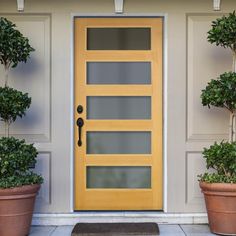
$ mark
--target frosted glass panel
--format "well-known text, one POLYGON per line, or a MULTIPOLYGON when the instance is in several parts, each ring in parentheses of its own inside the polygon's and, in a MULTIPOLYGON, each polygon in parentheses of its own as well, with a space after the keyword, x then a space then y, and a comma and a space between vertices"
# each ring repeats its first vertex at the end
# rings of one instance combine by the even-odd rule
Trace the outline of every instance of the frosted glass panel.
POLYGON ((150 154, 151 152, 151 132, 112 132, 105 132, 98 131, 94 132, 87 132, 87 154, 150 154))
POLYGON ((110 167, 112 166, 108 167, 103 166, 99 167, 93 167, 89 166, 91 167, 87 167, 87 188, 132 188, 130 189, 137 188, 151 188, 151 167, 110 167))
POLYGON ((87 31, 87 49, 90 50, 150 50, 151 46, 151 33, 150 28, 88 28, 87 31))
POLYGON ((111 96, 91 96, 87 98, 87 119, 136 119, 134 120, 143 119, 151 119, 151 97, 143 96, 137 96, 129 97, 123 96, 119 97, 111 96))
POLYGON ((87 65, 87 83, 90 84, 151 84, 151 63, 149 62, 88 62, 87 65))

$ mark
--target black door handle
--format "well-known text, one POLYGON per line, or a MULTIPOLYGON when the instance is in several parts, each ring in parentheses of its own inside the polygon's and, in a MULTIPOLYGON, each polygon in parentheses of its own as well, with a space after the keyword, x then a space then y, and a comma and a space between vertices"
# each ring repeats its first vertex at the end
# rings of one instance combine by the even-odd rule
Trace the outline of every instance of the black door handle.
POLYGON ((82 142, 81 138, 82 134, 82 127, 84 124, 84 122, 82 118, 78 118, 77 121, 77 125, 79 129, 79 135, 78 146, 82 146, 82 142))

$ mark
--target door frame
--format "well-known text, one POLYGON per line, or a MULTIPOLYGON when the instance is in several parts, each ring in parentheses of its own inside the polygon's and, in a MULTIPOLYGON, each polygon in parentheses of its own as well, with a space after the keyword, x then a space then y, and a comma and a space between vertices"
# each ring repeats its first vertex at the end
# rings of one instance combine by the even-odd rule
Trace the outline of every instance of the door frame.
POLYGON ((147 14, 131 14, 127 13, 121 14, 114 14, 116 13, 111 14, 77 13, 71 13, 71 43, 70 41, 71 48, 71 74, 70 78, 71 90, 71 94, 70 98, 71 104, 71 129, 70 127, 71 135, 71 144, 70 167, 70 190, 71 188, 70 197, 70 204, 71 212, 74 212, 74 202, 75 198, 74 183, 74 177, 75 173, 74 166, 74 127, 75 123, 74 118, 74 67, 75 69, 74 62, 74 19, 77 18, 107 18, 111 17, 118 18, 130 18, 135 17, 142 18, 163 18, 163 73, 162 82, 163 90, 162 94, 163 100, 162 107, 163 105, 163 121, 162 119, 163 125, 163 157, 162 155, 163 161, 163 212, 168 212, 167 197, 167 187, 168 182, 167 167, 167 77, 168 68, 167 65, 167 22, 168 18, 167 14, 160 13, 152 14, 153 13, 147 14))

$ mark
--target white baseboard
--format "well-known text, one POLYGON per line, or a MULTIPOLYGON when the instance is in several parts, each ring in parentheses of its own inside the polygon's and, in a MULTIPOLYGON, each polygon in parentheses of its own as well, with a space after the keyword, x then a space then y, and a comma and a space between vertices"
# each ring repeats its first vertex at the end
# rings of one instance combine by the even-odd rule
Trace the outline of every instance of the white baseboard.
POLYGON ((117 222, 155 222, 161 224, 203 224, 208 223, 207 214, 201 213, 196 213, 192 214, 188 213, 179 214, 163 213, 137 212, 139 213, 133 212, 117 212, 119 213, 114 212, 110 213, 93 212, 89 212, 84 213, 80 212, 81 213, 59 214, 34 214, 33 218, 32 225, 74 225, 79 222, 96 223, 104 222, 108 223, 117 222))

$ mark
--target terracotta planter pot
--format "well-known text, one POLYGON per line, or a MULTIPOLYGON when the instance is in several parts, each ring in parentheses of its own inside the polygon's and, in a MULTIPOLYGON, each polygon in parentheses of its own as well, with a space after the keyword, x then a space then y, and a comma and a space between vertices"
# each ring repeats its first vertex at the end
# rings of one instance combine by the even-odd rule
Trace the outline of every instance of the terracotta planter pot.
POLYGON ((216 183, 211 184, 203 182, 200 182, 200 186, 204 194, 205 200, 208 216, 209 223, 211 232, 218 234, 225 235, 236 235, 236 184, 232 184, 216 183))
POLYGON ((40 188, 40 185, 29 185, 10 189, 0 189, 0 236, 24 236, 29 234, 30 227, 32 219, 32 215, 33 213, 35 200, 37 193, 40 188))

